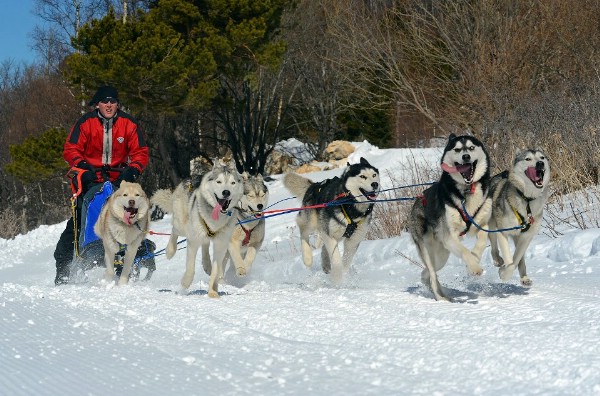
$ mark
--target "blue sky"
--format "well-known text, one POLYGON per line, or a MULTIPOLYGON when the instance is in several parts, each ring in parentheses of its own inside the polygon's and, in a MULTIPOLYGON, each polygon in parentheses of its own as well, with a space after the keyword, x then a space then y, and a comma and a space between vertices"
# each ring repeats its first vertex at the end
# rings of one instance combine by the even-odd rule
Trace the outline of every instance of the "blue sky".
POLYGON ((14 60, 18 63, 24 62, 28 63, 32 63, 36 55, 31 48, 31 40, 28 36, 33 30, 35 24, 41 22, 32 12, 34 4, 34 0, 1 0, 2 6, 0 14, 0 62, 10 59, 14 60))

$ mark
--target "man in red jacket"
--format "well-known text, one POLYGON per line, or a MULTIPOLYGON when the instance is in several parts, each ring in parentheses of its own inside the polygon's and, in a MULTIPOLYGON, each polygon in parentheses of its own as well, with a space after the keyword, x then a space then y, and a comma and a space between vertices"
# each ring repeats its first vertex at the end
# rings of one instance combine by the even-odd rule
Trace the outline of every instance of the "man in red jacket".
MULTIPOLYGON (((82 191, 81 198, 94 185, 109 180, 118 186, 122 180, 130 182, 135 182, 149 162, 148 147, 136 121, 127 113, 119 109, 118 91, 110 86, 101 86, 88 104, 95 109, 83 115, 75 124, 65 142, 63 156, 70 167, 76 167, 86 171, 81 174, 82 191)), ((67 223, 66 227, 60 237, 54 253, 56 261, 56 285, 68 283, 69 277, 69 267, 74 255, 74 222, 72 217, 67 223)), ((76 210, 77 229, 79 230, 81 208, 79 204, 76 210)))

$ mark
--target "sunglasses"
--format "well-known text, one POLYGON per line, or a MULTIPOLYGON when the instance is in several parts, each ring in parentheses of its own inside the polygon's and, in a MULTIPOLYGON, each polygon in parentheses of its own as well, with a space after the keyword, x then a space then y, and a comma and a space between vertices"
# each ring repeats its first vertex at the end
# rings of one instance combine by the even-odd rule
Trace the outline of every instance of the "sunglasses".
POLYGON ((101 99, 100 103, 105 104, 111 103, 112 104, 118 103, 118 100, 114 98, 106 98, 102 100, 101 99))

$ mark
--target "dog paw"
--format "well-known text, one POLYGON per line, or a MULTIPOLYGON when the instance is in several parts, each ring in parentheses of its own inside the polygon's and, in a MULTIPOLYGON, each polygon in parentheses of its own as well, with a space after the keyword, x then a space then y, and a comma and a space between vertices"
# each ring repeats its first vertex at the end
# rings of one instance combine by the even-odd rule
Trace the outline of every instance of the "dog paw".
POLYGON ((505 265, 499 268, 499 276, 502 281, 507 281, 511 279, 514 270, 514 266, 512 265, 505 265))
POLYGON ((475 276, 479 276, 483 274, 483 269, 480 265, 476 264, 467 265, 469 274, 475 276))
POLYGON ((184 275, 181 281, 181 287, 185 289, 188 289, 190 286, 193 280, 193 274, 192 276, 188 276, 187 274, 185 275, 184 275))
POLYGON ((525 276, 521 278, 521 282, 522 286, 527 287, 531 287, 533 283, 532 281, 529 277, 525 276))
POLYGON ((180 295, 185 295, 189 294, 189 293, 188 289, 183 287, 184 286, 180 286, 176 291, 175 289, 175 294, 180 295))
POLYGON ((236 275, 239 277, 245 277, 247 275, 246 270, 244 267, 240 267, 236 268, 236 275))
POLYGON ((110 272, 105 272, 104 275, 103 280, 107 283, 113 283, 114 277, 115 277, 114 273, 110 272))
POLYGON ((471 253, 471 254, 468 253, 463 257, 467 267, 468 273, 471 275, 479 276, 483 273, 483 269, 480 265, 476 255, 471 253))
POLYGON ((439 301, 452 302, 452 300, 448 297, 441 295, 434 295, 434 299, 435 297, 436 301, 439 301))
POLYGON ((213 298, 218 298, 220 297, 217 291, 213 290, 209 290, 208 293, 208 297, 213 298))

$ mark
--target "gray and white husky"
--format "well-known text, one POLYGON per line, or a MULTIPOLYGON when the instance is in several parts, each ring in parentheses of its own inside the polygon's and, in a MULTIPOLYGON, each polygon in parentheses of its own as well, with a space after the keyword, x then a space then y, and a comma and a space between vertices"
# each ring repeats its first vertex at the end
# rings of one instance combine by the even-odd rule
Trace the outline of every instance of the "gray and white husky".
POLYGON ((490 232, 491 252, 495 265, 499 267, 499 276, 505 282, 512 277, 516 265, 518 265, 521 284, 525 286, 531 286, 533 281, 527 276, 524 255, 532 239, 539 231, 543 214, 543 210, 550 194, 548 186, 550 179, 550 170, 548 158, 541 149, 527 149, 519 152, 514 159, 512 169, 494 176, 491 183, 490 193, 493 199, 492 214, 490 221, 490 227, 494 230, 510 229, 500 232, 490 232), (512 238, 515 246, 514 254, 510 253, 508 236, 512 238))
POLYGON ((172 213, 172 231, 166 250, 167 259, 172 258, 177 250, 177 240, 179 236, 187 237, 186 270, 181 281, 181 285, 184 290, 188 289, 194 279, 196 258, 199 247, 207 254, 203 254, 202 261, 205 272, 210 275, 208 289, 208 297, 218 297, 218 281, 224 276, 223 260, 236 223, 237 209, 233 208, 241 198, 243 191, 243 180, 233 164, 225 164, 215 161, 213 168, 203 176, 198 186, 194 186, 191 182, 181 183, 172 193, 167 190, 158 190, 151 199, 152 203, 157 205, 167 213, 172 213), (212 261, 208 252, 211 241, 213 248, 213 254, 212 261))
POLYGON ((269 192, 268 188, 264 182, 262 175, 250 176, 245 171, 242 175, 244 188, 243 194, 240 200, 236 219, 237 223, 232 234, 227 253, 224 259, 224 266, 230 258, 235 267, 237 276, 245 276, 249 272, 259 250, 264 240, 265 232, 265 220, 262 216, 262 211, 267 207, 269 198, 269 192))
POLYGON ((302 205, 308 209, 300 210, 296 221, 300 231, 303 261, 306 267, 312 267, 313 257, 309 238, 312 233, 318 233, 325 248, 321 250, 322 266, 323 270, 328 274, 331 270, 334 281, 340 282, 351 266, 352 261, 360 243, 365 239, 372 217, 373 201, 377 198, 380 188, 380 177, 378 169, 374 167, 365 159, 361 158, 359 163, 347 166, 342 175, 316 183, 295 173, 287 173, 284 178, 284 184, 287 189, 302 200, 302 205), (343 256, 341 256, 339 243, 344 240, 343 256))
POLYGON ((422 197, 417 198, 411 210, 408 227, 421 259, 425 266, 421 274, 422 282, 431 289, 436 300, 451 300, 444 294, 436 273, 446 265, 450 252, 465 261, 469 273, 473 275, 481 275, 483 271, 479 263, 487 242, 487 233, 473 225, 473 221, 482 228, 487 228, 491 213, 491 198, 489 194, 490 174, 490 163, 489 156, 482 143, 472 136, 457 136, 451 133, 441 159, 442 174, 439 180, 424 191, 422 197), (471 252, 461 241, 463 236, 476 234, 476 244, 471 252))

